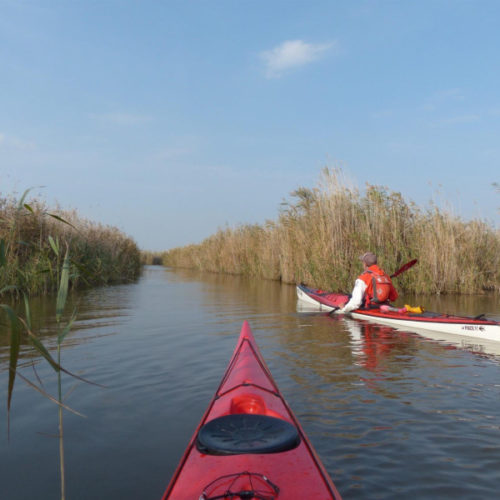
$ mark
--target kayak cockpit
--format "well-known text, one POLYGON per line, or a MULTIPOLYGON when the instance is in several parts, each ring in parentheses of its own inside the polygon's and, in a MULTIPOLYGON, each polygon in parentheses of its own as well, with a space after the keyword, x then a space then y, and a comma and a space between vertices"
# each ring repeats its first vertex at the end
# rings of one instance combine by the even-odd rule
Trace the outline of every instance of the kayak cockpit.
POLYGON ((206 486, 199 500, 210 500, 233 499, 238 498, 242 500, 262 499, 269 500, 274 500, 280 492, 280 488, 272 482, 269 478, 262 474, 253 472, 244 471, 238 473, 225 475, 218 478, 213 481, 206 486))

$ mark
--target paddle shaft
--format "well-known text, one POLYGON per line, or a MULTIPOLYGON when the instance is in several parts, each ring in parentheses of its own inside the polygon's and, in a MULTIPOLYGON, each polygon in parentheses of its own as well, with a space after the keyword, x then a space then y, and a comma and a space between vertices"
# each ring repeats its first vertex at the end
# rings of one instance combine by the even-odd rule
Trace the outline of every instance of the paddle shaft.
POLYGON ((393 273, 390 277, 392 278, 396 277, 400 274, 404 272, 414 266, 418 261, 417 259, 412 259, 414 260, 410 261, 402 266, 402 267, 393 273))

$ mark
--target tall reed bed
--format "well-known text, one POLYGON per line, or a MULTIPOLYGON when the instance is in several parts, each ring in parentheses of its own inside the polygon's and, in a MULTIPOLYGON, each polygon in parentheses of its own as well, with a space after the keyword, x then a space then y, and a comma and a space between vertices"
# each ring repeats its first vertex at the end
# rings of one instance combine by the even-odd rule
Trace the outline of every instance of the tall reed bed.
POLYGON ((0 198, 0 258, 3 264, 0 274, 0 288, 10 286, 6 293, 19 294, 19 289, 31 295, 52 292, 58 289, 63 253, 62 248, 68 245, 71 258, 70 286, 89 286, 131 281, 137 278, 141 271, 140 252, 135 242, 116 228, 91 222, 80 217, 73 211, 51 210, 41 201, 35 200, 25 204, 25 194, 20 200, 9 198, 0 198))
POLYGON ((407 293, 476 293, 488 290, 500 291, 500 232, 485 221, 479 220, 466 221, 434 205, 422 209, 412 202, 405 201, 400 193, 390 191, 384 187, 368 185, 363 193, 348 184, 341 171, 325 169, 316 189, 300 188, 292 193, 292 198, 283 208, 276 221, 270 221, 263 225, 249 225, 221 230, 199 244, 173 249, 163 254, 163 263, 168 266, 194 268, 207 271, 240 274, 279 280, 289 283, 302 282, 328 289, 349 291, 360 270, 359 255, 369 250, 379 255, 379 262, 390 274, 412 258, 418 258, 420 264, 398 278, 398 288, 407 293))
POLYGON ((141 264, 146 265, 162 265, 162 255, 161 257, 162 252, 156 252, 144 250, 142 250, 141 253, 141 264))

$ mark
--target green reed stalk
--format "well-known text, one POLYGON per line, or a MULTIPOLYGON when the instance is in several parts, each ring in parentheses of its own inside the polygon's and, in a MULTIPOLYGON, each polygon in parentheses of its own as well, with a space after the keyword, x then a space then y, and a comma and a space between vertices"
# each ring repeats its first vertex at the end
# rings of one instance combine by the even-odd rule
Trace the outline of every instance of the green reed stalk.
MULTIPOLYGON (((57 363, 61 367, 61 345, 65 337, 69 330, 65 331, 61 329, 61 318, 64 311, 68 293, 69 277, 69 248, 67 248, 62 268, 60 284, 57 297, 56 306, 56 318, 58 334, 57 341, 57 363)), ((65 472, 64 449, 63 414, 62 401, 63 403, 62 392, 62 374, 60 368, 57 372, 58 378, 58 395, 59 441, 60 463, 61 493, 61 500, 65 500, 65 472)))
MULTIPOLYGON (((59 444, 60 466, 61 497, 61 500, 65 500, 65 471, 64 448, 63 416, 61 404, 58 407, 59 433, 59 444)), ((61 369, 58 372, 58 402, 62 404, 62 386, 61 369)), ((60 366, 61 363, 61 346, 58 342, 57 351, 57 361, 60 366)))
POLYGON ((24 318, 16 314, 8 305, 0 304, 0 308, 6 312, 10 322, 11 331, 9 377, 7 403, 8 419, 8 424, 15 378, 18 374, 25 382, 46 397, 58 405, 58 426, 61 500, 65 500, 66 494, 64 444, 63 409, 70 411, 78 415, 84 416, 65 405, 63 401, 62 372, 85 382, 89 382, 67 370, 61 366, 61 353, 63 341, 69 332, 76 317, 76 311, 74 311, 69 321, 63 325, 62 319, 67 299, 69 286, 70 266, 69 248, 67 248, 62 267, 60 283, 56 303, 57 341, 57 356, 55 361, 49 351, 43 344, 32 330, 30 307, 28 297, 24 294, 25 313, 24 318), (26 333, 34 350, 48 362, 57 373, 58 394, 56 398, 45 392, 42 387, 32 383, 17 371, 22 330, 26 333))

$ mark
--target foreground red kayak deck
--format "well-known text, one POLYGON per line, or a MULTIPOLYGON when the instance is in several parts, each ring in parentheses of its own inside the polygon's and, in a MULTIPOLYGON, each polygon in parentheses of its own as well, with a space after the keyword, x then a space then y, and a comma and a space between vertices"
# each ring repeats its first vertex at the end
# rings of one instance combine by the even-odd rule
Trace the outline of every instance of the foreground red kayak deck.
POLYGON ((275 383, 260 353, 248 323, 245 321, 235 350, 225 374, 215 395, 190 442, 162 499, 247 499, 342 499, 339 494, 299 424, 275 383))

